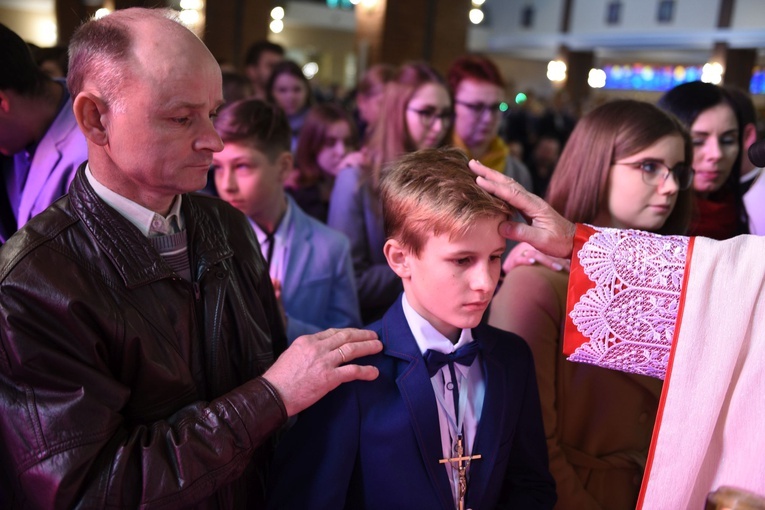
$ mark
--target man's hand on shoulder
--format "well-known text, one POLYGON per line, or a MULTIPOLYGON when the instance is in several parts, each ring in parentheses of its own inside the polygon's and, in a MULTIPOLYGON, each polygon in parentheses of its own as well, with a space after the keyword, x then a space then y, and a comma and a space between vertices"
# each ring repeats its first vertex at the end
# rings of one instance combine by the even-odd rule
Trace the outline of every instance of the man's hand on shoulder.
POLYGON ((330 329, 316 334, 302 336, 296 339, 263 376, 276 389, 283 401, 288 415, 292 416, 313 404, 342 383, 357 380, 374 380, 380 373, 375 367, 347 363, 358 358, 378 353, 382 350, 382 344, 377 338, 377 334, 369 330, 351 329, 330 329))

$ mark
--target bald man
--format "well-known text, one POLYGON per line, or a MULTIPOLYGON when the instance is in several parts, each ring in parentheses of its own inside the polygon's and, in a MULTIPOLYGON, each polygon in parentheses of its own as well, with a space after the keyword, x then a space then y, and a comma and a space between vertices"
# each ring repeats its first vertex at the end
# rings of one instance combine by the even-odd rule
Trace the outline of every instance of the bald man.
POLYGON ((49 508, 85 507, 256 508, 260 502, 271 437, 288 419, 343 382, 377 377, 376 368, 346 363, 382 349, 374 333, 355 330, 330 331, 298 338, 288 350, 268 272, 251 228, 242 214, 219 200, 190 193, 204 186, 213 154, 224 147, 211 121, 223 101, 220 68, 203 43, 165 11, 133 8, 85 23, 71 39, 69 84, 76 121, 87 140, 89 160, 79 168, 67 196, 28 222, 0 251, 0 463, 0 507, 49 508))

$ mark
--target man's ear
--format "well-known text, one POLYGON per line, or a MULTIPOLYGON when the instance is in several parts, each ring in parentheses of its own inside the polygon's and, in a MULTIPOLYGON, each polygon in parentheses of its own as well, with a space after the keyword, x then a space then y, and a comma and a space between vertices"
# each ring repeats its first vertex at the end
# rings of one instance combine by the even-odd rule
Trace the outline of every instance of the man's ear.
POLYGON ((391 268, 400 278, 405 279, 409 278, 411 275, 409 264, 409 258, 411 254, 410 250, 401 245, 396 239, 388 239, 383 247, 383 251, 388 263, 391 268))
POLYGON ((103 146, 108 143, 108 135, 104 121, 108 113, 108 108, 105 102, 98 96, 90 92, 81 92, 74 100, 73 105, 73 109, 78 125, 80 129, 88 140, 98 145, 103 146))

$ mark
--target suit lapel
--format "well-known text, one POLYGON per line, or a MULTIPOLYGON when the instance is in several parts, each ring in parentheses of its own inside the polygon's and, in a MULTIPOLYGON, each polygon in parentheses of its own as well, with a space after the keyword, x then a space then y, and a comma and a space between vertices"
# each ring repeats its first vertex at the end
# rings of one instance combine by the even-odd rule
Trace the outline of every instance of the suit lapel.
POLYGON ((306 215, 300 210, 289 196, 287 197, 292 217, 292 232, 291 237, 288 241, 288 260, 284 270, 283 293, 286 295, 298 295, 300 285, 304 278, 304 273, 308 267, 308 262, 311 257, 313 248, 311 241, 311 229, 308 228, 306 215))
POLYGON ((470 466, 466 500, 466 508, 481 508, 483 498, 487 491, 487 487, 492 475, 498 453, 504 418, 505 405, 510 397, 506 383, 506 371, 513 367, 507 367, 492 355, 492 351, 496 348, 496 338, 483 334, 480 327, 473 330, 474 336, 481 346, 481 357, 486 389, 482 411, 475 438, 472 454, 480 454, 482 458, 472 462, 470 466))
POLYGON ((449 482, 444 466, 438 463, 439 459, 443 458, 437 404, 430 379, 428 376, 422 356, 405 318, 400 297, 393 307, 387 312, 382 321, 383 341, 385 345, 384 354, 400 360, 396 365, 396 381, 403 401, 410 418, 422 461, 426 467, 431 483, 435 489, 445 509, 452 509, 454 505, 449 482))

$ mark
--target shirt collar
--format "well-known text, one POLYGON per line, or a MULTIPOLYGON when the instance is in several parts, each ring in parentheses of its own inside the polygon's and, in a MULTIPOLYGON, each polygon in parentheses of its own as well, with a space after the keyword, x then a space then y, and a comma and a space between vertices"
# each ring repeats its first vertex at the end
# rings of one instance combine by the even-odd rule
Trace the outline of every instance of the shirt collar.
POLYGON ((409 304, 405 292, 402 298, 402 305, 403 311, 410 329, 421 352, 423 355, 428 349, 433 350, 448 354, 463 346, 474 341, 471 329, 462 329, 458 342, 454 344, 446 337, 439 332, 409 304))
POLYGON ((174 219, 177 224, 179 230, 184 230, 184 223, 181 211, 182 195, 177 195, 174 200, 168 215, 164 217, 117 193, 111 190, 96 180, 87 163, 85 171, 86 178, 95 192, 102 200, 137 227, 144 236, 148 237, 152 229, 152 223, 156 218, 163 222, 170 222, 174 219))
MULTIPOLYGON (((281 241, 285 238, 289 229, 292 219, 292 205, 288 199, 287 201, 287 207, 284 215, 278 225, 274 235, 274 239, 281 241)), ((262 244, 267 241, 267 233, 257 225, 257 223, 248 217, 248 219, 253 227, 259 242, 262 244)))

